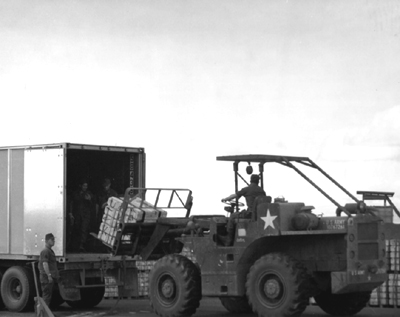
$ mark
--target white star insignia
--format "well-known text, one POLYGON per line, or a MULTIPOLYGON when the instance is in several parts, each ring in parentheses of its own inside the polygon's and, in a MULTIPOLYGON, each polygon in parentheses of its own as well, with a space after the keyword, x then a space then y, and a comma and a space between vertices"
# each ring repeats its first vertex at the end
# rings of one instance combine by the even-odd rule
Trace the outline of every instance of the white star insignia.
POLYGON ((268 228, 269 227, 273 227, 271 228, 275 229, 273 222, 277 217, 278 216, 271 216, 269 209, 267 209, 267 213, 265 217, 259 217, 265 222, 264 229, 264 230, 268 228))

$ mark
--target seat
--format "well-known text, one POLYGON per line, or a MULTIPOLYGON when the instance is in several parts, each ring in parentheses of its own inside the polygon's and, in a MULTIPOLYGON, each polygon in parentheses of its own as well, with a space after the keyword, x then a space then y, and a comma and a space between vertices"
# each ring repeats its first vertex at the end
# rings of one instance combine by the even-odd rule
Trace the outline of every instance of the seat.
POLYGON ((271 196, 261 195, 260 195, 256 197, 251 211, 251 219, 254 221, 258 220, 257 219, 257 209, 258 205, 265 203, 271 203, 272 199, 271 196))

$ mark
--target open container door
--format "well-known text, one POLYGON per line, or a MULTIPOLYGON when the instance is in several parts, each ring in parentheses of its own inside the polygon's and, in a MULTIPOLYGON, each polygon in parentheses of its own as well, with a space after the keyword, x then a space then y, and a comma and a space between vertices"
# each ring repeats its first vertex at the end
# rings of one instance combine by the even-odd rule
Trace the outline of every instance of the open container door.
POLYGON ((39 255, 45 244, 44 238, 47 233, 53 233, 55 237, 55 244, 53 250, 57 256, 63 256, 64 236, 64 149, 60 147, 56 148, 44 148, 38 148, 26 149, 24 155, 24 225, 24 255, 39 255))

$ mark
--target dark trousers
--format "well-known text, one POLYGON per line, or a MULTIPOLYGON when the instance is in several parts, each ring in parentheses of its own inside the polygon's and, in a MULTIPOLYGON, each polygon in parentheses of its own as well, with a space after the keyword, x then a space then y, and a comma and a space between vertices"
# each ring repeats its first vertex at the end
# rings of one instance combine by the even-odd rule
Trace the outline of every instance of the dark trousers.
POLYGON ((227 227, 228 234, 233 234, 235 227, 235 225, 238 221, 238 219, 250 219, 251 217, 251 212, 246 211, 248 210, 243 210, 243 211, 232 213, 228 220, 227 227))
POLYGON ((90 223, 90 215, 88 216, 86 215, 81 218, 80 234, 81 236, 80 247, 84 247, 85 246, 89 231, 90 223))
POLYGON ((88 215, 85 214, 84 216, 80 215, 77 215, 74 222, 71 234, 72 234, 71 241, 69 245, 69 249, 72 251, 77 251, 81 248, 84 248, 89 232, 90 223, 91 219, 90 218, 90 214, 88 215))
POLYGON ((46 304, 49 306, 51 301, 54 285, 54 279, 52 283, 46 282, 42 282, 41 285, 42 293, 42 297, 46 304))

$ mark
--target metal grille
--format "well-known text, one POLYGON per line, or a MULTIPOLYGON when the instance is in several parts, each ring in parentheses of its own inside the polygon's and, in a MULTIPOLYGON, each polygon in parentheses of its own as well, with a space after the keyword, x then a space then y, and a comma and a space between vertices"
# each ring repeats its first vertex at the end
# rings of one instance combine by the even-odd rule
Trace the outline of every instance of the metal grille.
POLYGON ((378 224, 376 223, 359 223, 358 226, 358 241, 373 240, 377 240, 378 238, 378 224))
POLYGON ((379 244, 377 243, 360 243, 358 246, 358 256, 359 260, 371 260, 378 259, 379 257, 379 244))

